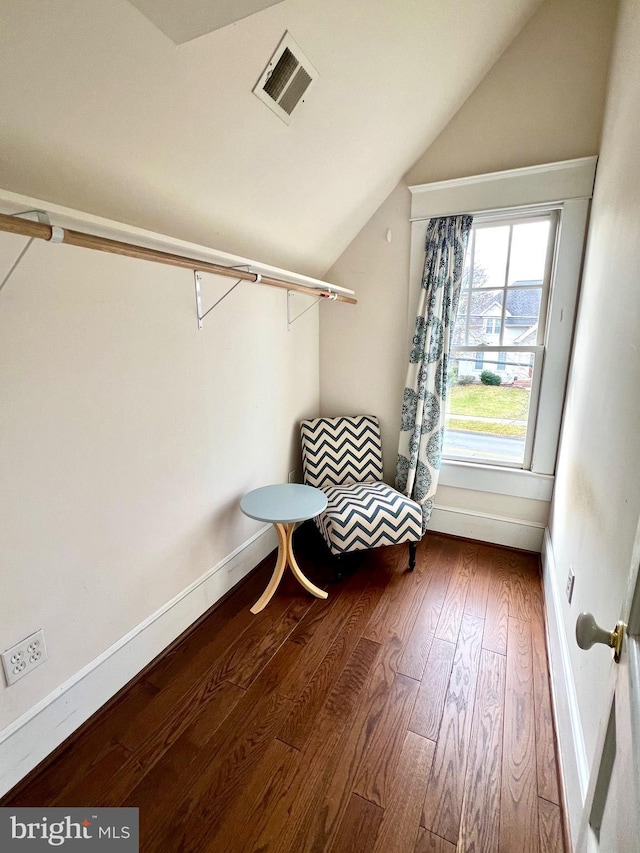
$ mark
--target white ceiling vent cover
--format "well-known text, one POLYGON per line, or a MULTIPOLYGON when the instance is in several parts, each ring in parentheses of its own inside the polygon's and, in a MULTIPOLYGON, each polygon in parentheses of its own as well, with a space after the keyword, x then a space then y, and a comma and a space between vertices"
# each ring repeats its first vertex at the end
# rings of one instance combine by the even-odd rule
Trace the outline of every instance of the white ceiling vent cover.
POLYGON ((304 101, 304 97, 319 75, 290 34, 286 32, 272 57, 253 90, 254 94, 286 123, 290 124, 292 112, 304 101))

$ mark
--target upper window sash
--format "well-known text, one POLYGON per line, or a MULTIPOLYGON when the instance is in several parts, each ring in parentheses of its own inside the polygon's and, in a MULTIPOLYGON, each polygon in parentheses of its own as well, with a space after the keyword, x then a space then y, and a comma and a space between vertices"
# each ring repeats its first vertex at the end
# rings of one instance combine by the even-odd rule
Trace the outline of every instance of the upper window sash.
MULTIPOLYGON (((519 289, 528 289, 531 285, 508 285, 512 247, 511 243, 513 226, 519 224, 535 223, 541 221, 549 221, 549 231, 542 283, 541 299, 537 325, 535 345, 544 345, 546 337, 546 322, 548 305, 553 274, 553 262, 560 218, 560 206, 555 204, 538 208, 534 215, 530 212, 504 210, 487 214, 479 214, 474 219, 467 251, 470 255, 471 274, 469 287, 464 287, 460 292, 477 293, 492 290, 501 291, 504 295, 502 299, 502 312, 500 318, 500 327, 496 333, 500 334, 500 341, 503 342, 506 328, 507 292, 519 289), (509 242, 505 267, 505 278, 501 287, 473 288, 473 275, 475 252, 476 231, 485 228, 493 228, 502 226, 510 227, 509 242)), ((468 335, 471 313, 468 309, 466 326, 468 335)))
POLYGON ((556 203, 551 205, 541 205, 534 208, 528 208, 524 210, 507 208, 500 210, 487 213, 476 213, 473 218, 473 223, 472 227, 478 229, 488 227, 508 226, 515 223, 522 224, 534 223, 551 215, 561 209, 562 204, 556 203))

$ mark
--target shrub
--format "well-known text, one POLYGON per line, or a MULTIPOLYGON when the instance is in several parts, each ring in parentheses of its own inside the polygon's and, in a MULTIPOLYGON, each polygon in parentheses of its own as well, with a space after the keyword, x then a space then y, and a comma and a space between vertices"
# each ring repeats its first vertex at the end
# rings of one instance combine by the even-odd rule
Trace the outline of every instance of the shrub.
POLYGON ((458 377, 458 385, 464 386, 474 384, 475 378, 471 375, 463 375, 458 377))
POLYGON ((481 374, 480 379, 481 383, 487 385, 496 386, 500 385, 502 380, 500 376, 488 370, 483 370, 481 374))

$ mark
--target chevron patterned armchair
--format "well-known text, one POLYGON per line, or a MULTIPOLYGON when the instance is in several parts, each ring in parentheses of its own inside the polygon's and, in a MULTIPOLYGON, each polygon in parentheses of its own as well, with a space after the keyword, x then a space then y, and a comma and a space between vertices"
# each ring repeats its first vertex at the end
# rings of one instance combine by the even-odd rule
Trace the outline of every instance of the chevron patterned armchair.
POLYGON ((422 511, 418 504, 382 482, 383 471, 380 427, 377 417, 362 415, 306 420, 301 423, 302 455, 304 483, 322 490, 329 500, 326 510, 314 520, 332 554, 337 555, 352 551, 409 542, 409 570, 415 567, 415 545, 422 537, 422 511))

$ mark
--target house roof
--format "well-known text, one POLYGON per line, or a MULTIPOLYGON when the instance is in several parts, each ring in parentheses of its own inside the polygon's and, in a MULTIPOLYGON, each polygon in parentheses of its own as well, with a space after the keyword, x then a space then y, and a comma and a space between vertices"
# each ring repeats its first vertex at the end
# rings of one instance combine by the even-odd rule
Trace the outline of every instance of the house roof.
MULTIPOLYGON (((313 275, 323 274, 464 102, 540 4, 540 0, 460 0, 455 4, 408 0, 283 0, 232 24, 207 33, 178 46, 150 20, 168 0, 137 2, 144 12, 126 0, 48 4, 3 2, 0 35, 0 187, 313 275), (285 31, 289 31, 320 75, 288 127, 251 92, 285 31)), ((184 0, 180 14, 192 18, 210 2, 184 0)))
POLYGON ((535 344, 537 339, 538 323, 536 322, 531 326, 527 328, 515 339, 513 343, 518 344, 535 344))
MULTIPOLYGON (((541 301, 541 280, 520 280, 514 281, 507 291, 505 317, 505 325, 512 326, 521 326, 528 327, 537 322, 539 314, 541 301)), ((495 316, 502 313, 502 291, 499 291, 499 299, 494 296, 495 290, 487 290, 486 294, 481 290, 476 290, 476 297, 480 294, 486 295, 489 300, 485 306, 478 306, 479 313, 471 316, 495 316), (496 308, 498 313, 489 315, 496 308)))
POLYGON ((516 326, 529 327, 537 322, 540 310, 541 298, 541 281, 531 281, 523 282, 514 282, 514 286, 524 284, 529 285, 531 289, 524 287, 520 289, 507 289, 505 326, 516 326))

